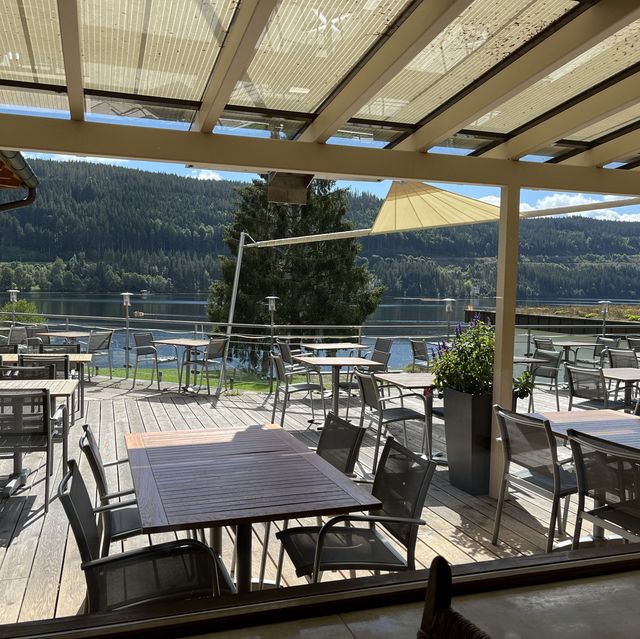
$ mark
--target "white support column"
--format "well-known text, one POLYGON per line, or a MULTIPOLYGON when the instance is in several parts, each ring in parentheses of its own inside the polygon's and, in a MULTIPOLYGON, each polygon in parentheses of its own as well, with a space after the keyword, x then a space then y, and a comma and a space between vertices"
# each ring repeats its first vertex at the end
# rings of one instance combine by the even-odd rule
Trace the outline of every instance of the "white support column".
MULTIPOLYGON (((496 301, 496 345, 494 365, 494 382, 493 401, 506 408, 511 408, 512 400, 513 357, 514 349, 519 230, 520 187, 513 185, 501 187, 501 198, 498 247, 496 301)), ((499 490, 502 467, 501 445, 496 440, 498 436, 498 429, 494 419, 492 427, 490 495, 496 498, 499 490)))

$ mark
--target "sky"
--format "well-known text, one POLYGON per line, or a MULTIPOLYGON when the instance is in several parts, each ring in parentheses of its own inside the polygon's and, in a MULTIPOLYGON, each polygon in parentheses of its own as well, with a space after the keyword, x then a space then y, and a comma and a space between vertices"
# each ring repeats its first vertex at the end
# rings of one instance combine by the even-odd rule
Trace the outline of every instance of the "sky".
MULTIPOLYGON (((606 206, 607 201, 625 199, 621 196, 601 195, 535 190, 523 190, 521 194, 521 211, 527 211, 603 202, 603 208, 585 213, 576 214, 599 219, 640 222, 640 205, 630 206, 613 209, 606 206)), ((258 176, 253 173, 220 171, 196 168, 189 168, 181 164, 150 162, 94 157, 83 158, 75 156, 24 152, 26 159, 34 158, 58 161, 83 161, 106 164, 147 171, 173 174, 199 180, 223 180, 250 181, 258 176)), ((499 189, 495 187, 488 187, 454 184, 434 183, 434 186, 493 204, 499 205, 499 189)), ((348 188, 357 193, 371 193, 381 198, 386 196, 392 182, 388 180, 378 182, 370 181, 337 181, 338 186, 348 188)))

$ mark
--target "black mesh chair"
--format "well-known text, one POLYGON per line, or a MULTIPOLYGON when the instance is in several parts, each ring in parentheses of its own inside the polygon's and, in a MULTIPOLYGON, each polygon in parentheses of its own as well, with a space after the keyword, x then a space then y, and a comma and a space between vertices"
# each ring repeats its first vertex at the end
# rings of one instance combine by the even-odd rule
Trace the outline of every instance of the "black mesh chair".
POLYGON ((141 534, 141 522, 136 500, 115 501, 122 497, 134 494, 133 489, 115 492, 109 490, 106 467, 127 462, 126 459, 104 464, 95 438, 89 425, 83 424, 84 431, 79 442, 80 448, 86 457, 95 480, 101 505, 95 511, 100 514, 102 527, 102 543, 100 556, 108 556, 110 543, 141 534))
MULTIPOLYGON (((558 379, 561 361, 562 352, 551 350, 545 350, 536 348, 533 355, 533 359, 540 359, 545 360, 544 363, 532 363, 530 366, 530 372, 534 385, 538 384, 542 380, 542 384, 555 389, 556 405, 558 412, 560 409, 558 379)), ((529 412, 535 411, 533 390, 530 395, 529 406, 529 412)))
POLYGON ((50 493, 50 477, 53 472, 53 437, 55 432, 61 428, 61 423, 64 418, 62 409, 51 416, 51 399, 48 390, 6 390, 0 389, 0 453, 15 455, 32 452, 46 452, 45 493, 45 500, 44 511, 48 512, 50 493))
MULTIPOLYGON (((202 380, 206 379, 207 394, 210 394, 210 373, 214 371, 216 365, 220 365, 217 390, 218 394, 226 382, 226 357, 229 340, 229 337, 223 337, 212 337, 203 351, 192 351, 195 355, 189 363, 192 372, 200 373, 200 382, 198 388, 198 392, 202 386, 202 380)), ((182 387, 182 372, 185 368, 189 354, 188 350, 185 349, 180 370, 179 383, 182 387)), ((186 385, 189 385, 190 380, 186 379, 186 385)))
POLYGON ((326 418, 326 412, 324 392, 324 387, 321 374, 319 370, 309 369, 309 373, 314 373, 318 375, 318 383, 305 382, 303 383, 292 383, 291 380, 293 373, 286 371, 284 363, 281 356, 276 354, 271 354, 271 360, 276 377, 276 389, 274 395, 274 401, 271 421, 274 422, 277 408, 278 399, 281 392, 283 394, 280 425, 284 426, 284 420, 287 404, 292 394, 303 392, 309 396, 311 405, 312 418, 309 422, 308 429, 315 420, 315 412, 312 393, 319 393, 322 401, 323 416, 326 418))
POLYGON ((420 629, 417 634, 417 639, 491 639, 491 637, 462 615, 451 608, 452 588, 452 582, 451 569, 446 559, 438 555, 432 561, 430 566, 426 597, 420 629))
MULTIPOLYGON (((362 372, 374 373, 387 371, 390 354, 390 350, 374 350, 369 357, 370 361, 379 364, 383 365, 371 368, 366 366, 360 366, 359 369, 362 372)), ((359 383, 354 380, 355 370, 346 370, 346 380, 339 382, 338 389, 347 393, 347 405, 345 415, 348 420, 350 405, 350 398, 353 390, 359 390, 359 383)), ((391 342, 391 340, 386 341, 391 342)))
POLYGON ((9 330, 7 343, 10 345, 17 345, 26 349, 28 342, 27 332, 26 327, 22 326, 12 326, 9 330))
POLYGON ((556 349, 551 338, 545 337, 533 337, 534 345, 536 349, 548 351, 555 351, 556 349))
POLYGON ((74 344, 39 344, 39 353, 48 354, 58 354, 62 355, 67 354, 77 354, 81 352, 81 346, 78 342, 74 344))
POLYGON ((151 386, 154 380, 154 375, 156 376, 158 389, 160 390, 160 373, 158 363, 158 352, 153 340, 153 335, 150 331, 145 333, 137 333, 133 334, 134 342, 133 352, 135 359, 132 388, 135 388, 139 360, 152 362, 151 386))
POLYGON ((25 327, 27 335, 27 345, 37 349, 40 345, 44 344, 48 345, 50 342, 49 327, 45 324, 38 324, 25 327))
POLYGON ((635 336, 629 335, 627 335, 626 338, 628 345, 629 349, 633 350, 637 352, 640 351, 640 336, 636 335, 635 336))
POLYGON ((579 548, 582 522, 587 521, 621 536, 628 541, 640 542, 640 451, 636 448, 631 448, 570 429, 567 432, 575 462, 578 485, 578 510, 573 542, 573 549, 579 548), (585 506, 585 498, 593 499, 594 507, 588 511, 585 506))
POLYGON ((34 366, 38 367, 54 365, 56 372, 56 378, 65 379, 70 379, 70 367, 68 355, 52 356, 47 355, 43 356, 37 354, 33 355, 27 354, 19 354, 19 366, 34 366))
POLYGON ((17 354, 18 352, 18 345, 16 344, 0 344, 0 358, 2 354, 17 354))
POLYGON ((303 364, 295 362, 293 358, 295 354, 299 354, 303 351, 296 349, 292 349, 290 344, 285 340, 280 338, 276 338, 276 345, 277 343, 279 353, 285 366, 285 370, 289 373, 299 373, 306 374, 308 371, 308 367, 303 364))
POLYGON ((367 409, 369 409, 371 418, 377 420, 376 442, 371 472, 375 473, 383 427, 386 431, 389 424, 402 422, 403 430, 404 444, 408 445, 406 425, 407 420, 421 421, 423 425, 422 444, 421 449, 426 451, 430 459, 432 450, 431 445, 432 437, 429 431, 429 422, 427 412, 427 399, 422 395, 417 393, 409 392, 383 396, 373 373, 366 373, 356 368, 355 375, 359 387, 362 406, 359 425, 363 425, 367 409), (403 402, 405 398, 411 398, 422 400, 424 407, 424 413, 403 405, 386 407, 387 402, 399 400, 403 402))
POLYGON ((610 394, 615 391, 610 391, 601 369, 584 368, 566 365, 566 373, 569 386, 569 401, 568 410, 571 411, 574 404, 574 398, 586 400, 577 405, 581 408, 605 408, 617 409, 624 408, 624 402, 620 402, 610 399, 610 394))
POLYGON ((570 495, 577 493, 576 478, 573 469, 565 466, 571 459, 559 462, 557 456, 557 443, 548 421, 534 418, 507 410, 495 404, 494 409, 501 435, 504 467, 494 524, 492 543, 497 545, 503 507, 509 485, 553 500, 547 540, 546 552, 552 552, 557 519, 559 534, 564 532, 568 511, 570 495), (564 514, 560 513, 559 502, 565 497, 564 514))
POLYGON ((60 484, 58 494, 78 544, 87 587, 86 608, 87 613, 112 611, 153 603, 216 596, 223 592, 233 592, 233 585, 219 559, 210 548, 198 541, 191 539, 179 540, 100 558, 100 535, 91 501, 75 460, 70 460, 68 464, 69 470, 60 484))
POLYGON ((322 571, 329 570, 371 570, 402 571, 415 569, 415 547, 419 525, 424 524, 420 517, 430 482, 437 465, 401 446, 391 436, 385 445, 374 480, 372 493, 383 505, 367 515, 348 514, 334 517, 322 526, 304 526, 280 531, 277 536, 295 567, 297 576, 304 576, 313 582, 317 582, 322 571), (407 551, 402 555, 379 530, 381 528, 407 551), (366 528, 338 524, 350 524, 358 522, 369 524, 366 528))
MULTIPOLYGON (((633 349, 612 349, 606 349, 606 355, 610 368, 638 368, 638 357, 633 349)), ((616 380, 615 393, 616 400, 622 382, 616 380)), ((634 388, 637 388, 637 384, 634 384, 634 388)))
POLYGON ((621 338, 609 338, 601 336, 597 336, 595 344, 591 356, 587 356, 579 357, 579 351, 586 347, 577 347, 575 363, 596 367, 602 367, 604 363, 604 359, 605 355, 604 351, 611 348, 618 349, 621 338))
MULTIPOLYGON (((110 330, 106 331, 92 331, 86 344, 86 352, 93 355, 107 356, 109 369, 110 379, 112 379, 112 343, 114 332, 115 331, 110 330)), ((91 366, 89 366, 89 380, 91 380, 91 366)), ((99 369, 96 365, 96 371, 99 369)))
POLYGON ((428 350, 427 341, 423 339, 409 339, 412 351, 412 372, 415 372, 416 365, 424 367, 429 371, 430 365, 430 358, 428 350))
POLYGON ((31 379, 55 379, 56 375, 55 365, 51 364, 46 366, 4 366, 0 365, 0 379, 20 379, 24 380, 31 379))

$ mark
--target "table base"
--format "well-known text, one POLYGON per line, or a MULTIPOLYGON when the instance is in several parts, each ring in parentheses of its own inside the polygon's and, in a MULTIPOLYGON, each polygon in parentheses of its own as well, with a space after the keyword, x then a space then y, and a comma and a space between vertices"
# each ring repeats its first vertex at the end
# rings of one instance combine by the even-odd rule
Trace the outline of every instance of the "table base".
POLYGON ((2 489, 0 496, 2 498, 7 498, 14 494, 18 489, 26 485, 27 479, 31 473, 30 469, 23 468, 22 463, 22 455, 19 453, 14 454, 13 471, 4 487, 2 489))

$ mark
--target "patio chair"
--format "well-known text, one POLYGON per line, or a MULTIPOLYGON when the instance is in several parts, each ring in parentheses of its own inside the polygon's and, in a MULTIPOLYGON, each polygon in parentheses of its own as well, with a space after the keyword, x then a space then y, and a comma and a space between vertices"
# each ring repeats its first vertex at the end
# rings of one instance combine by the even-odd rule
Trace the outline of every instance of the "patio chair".
POLYGON ((586 347, 580 347, 576 348, 576 354, 575 363, 601 368, 603 366, 606 353, 604 353, 605 349, 618 349, 621 338, 609 338, 601 336, 597 336, 593 349, 593 353, 591 357, 585 356, 581 358, 579 356, 579 351, 586 347))
POLYGON ((28 343, 27 340, 27 329, 23 326, 11 326, 9 329, 7 344, 12 345, 17 345, 26 349, 28 343))
POLYGON ((415 548, 418 530, 418 526, 425 523, 420 517, 430 482, 436 467, 435 463, 411 452, 390 437, 386 442, 373 483, 372 493, 383 505, 367 515, 347 514, 333 517, 322 526, 305 526, 281 530, 276 536, 282 542, 284 550, 294 564, 297 576, 305 576, 311 582, 319 581, 320 573, 327 570, 371 570, 402 571, 415 569, 415 548), (405 548, 406 554, 401 554, 379 530, 384 530, 394 541, 405 548), (349 525, 358 522, 366 523, 368 527, 362 528, 349 525))
POLYGON ((629 349, 633 350, 637 352, 640 351, 640 336, 637 336, 627 335, 626 338, 628 345, 629 349))
POLYGON ((302 352, 301 350, 295 349, 296 350, 291 349, 291 345, 285 340, 280 338, 276 338, 276 343, 281 357, 285 366, 285 370, 289 373, 301 373, 306 374, 308 371, 308 367, 303 364, 294 361, 293 356, 302 352))
MULTIPOLYGON (((113 368, 112 355, 112 343, 114 332, 113 330, 108 330, 106 331, 92 331, 86 343, 86 352, 93 355, 104 356, 106 355, 108 359, 109 373, 110 379, 113 379, 112 366, 113 368)), ((91 366, 89 366, 88 377, 91 382, 91 366)), ((96 373, 97 374, 98 367, 95 365, 96 373)))
POLYGON ((355 375, 360 391, 362 406, 359 425, 363 425, 367 408, 371 413, 371 419, 377 419, 376 442, 371 472, 375 473, 383 427, 386 430, 390 424, 402 422, 404 443, 408 447, 408 441, 406 425, 407 420, 421 421, 423 425, 422 444, 421 450, 427 449, 427 456, 431 458, 431 449, 432 434, 428 432, 427 401, 423 395, 413 392, 407 392, 387 396, 383 396, 373 373, 364 372, 356 368, 355 375), (425 407, 423 413, 403 405, 386 407, 387 402, 399 400, 403 402, 405 398, 413 398, 420 399, 425 407))
POLYGON ((417 639, 491 639, 491 637, 462 615, 451 608, 452 590, 452 581, 451 568, 444 557, 437 555, 432 561, 430 566, 425 603, 420 628, 417 634, 417 639))
POLYGON ((56 374, 56 378, 66 379, 70 379, 70 368, 68 355, 62 355, 54 357, 26 354, 20 354, 18 362, 20 366, 34 366, 39 367, 53 365, 55 366, 56 374))
POLYGON ((55 365, 51 364, 46 366, 8 366, 0 365, 0 379, 19 379, 23 380, 32 379, 55 379, 56 375, 55 365))
POLYGON ((553 343, 552 338, 544 337, 533 337, 534 345, 536 349, 548 351, 555 351, 556 349, 553 343))
MULTIPOLYGON (((558 379, 562 355, 562 352, 553 350, 545 350, 536 348, 533 355, 533 359, 544 359, 545 363, 532 363, 530 366, 530 372, 534 386, 538 384, 539 379, 546 380, 541 383, 547 386, 555 389, 556 403, 557 410, 560 411, 558 379)), ((534 394, 532 389, 529 401, 529 412, 535 411, 534 404, 534 394)))
MULTIPOLYGON (((158 356, 158 352, 153 340, 153 335, 150 331, 144 333, 137 333, 133 334, 134 342, 133 352, 135 359, 132 388, 135 388, 138 366, 140 360, 145 361, 150 361, 152 365, 151 379, 150 384, 152 385, 156 375, 158 390, 160 390, 160 376, 158 356)), ((180 371, 178 366, 178 372, 180 377, 180 371)))
POLYGON ((0 356, 3 354, 17 354, 18 352, 18 345, 16 344, 0 344, 0 356))
POLYGON ((33 348, 36 348, 43 344, 47 345, 50 344, 50 339, 49 335, 44 335, 44 333, 49 333, 48 325, 44 324, 37 324, 25 327, 27 335, 27 345, 33 348))
MULTIPOLYGON (((99 448, 89 424, 82 424, 83 432, 79 442, 79 447, 86 457, 96 484, 100 505, 95 511, 100 514, 102 527, 102 541, 100 557, 108 556, 111 543, 117 541, 141 534, 141 521, 136 498, 123 501, 113 501, 135 493, 133 488, 121 491, 111 492, 108 485, 106 468, 112 466, 128 462, 127 458, 104 464, 99 448)), ((148 540, 151 544, 151 536, 148 540)))
MULTIPOLYGON (((361 372, 383 372, 387 371, 389 359, 390 359, 390 351, 378 350, 374 350, 371 354, 370 361, 384 365, 382 367, 367 368, 365 365, 360 367, 361 372)), ((346 373, 347 379, 338 383, 339 390, 343 391, 347 393, 347 405, 345 414, 345 418, 348 418, 350 406, 350 400, 353 390, 359 390, 359 385, 357 381, 354 381, 354 370, 347 369, 346 373)))
POLYGON ((412 351, 412 372, 415 372, 416 365, 425 367, 429 371, 430 365, 430 358, 428 350, 427 341, 423 339, 409 339, 412 351))
POLYGON ((601 368, 583 368, 575 366, 566 365, 566 374, 569 386, 569 401, 568 410, 571 411, 574 404, 574 398, 580 398, 586 400, 578 405, 582 408, 605 408, 617 409, 624 408, 624 402, 609 399, 610 394, 616 391, 610 391, 608 387, 601 368))
POLYGON ((81 352, 81 346, 78 342, 73 344, 40 344, 38 349, 39 353, 44 354, 77 354, 81 352))
POLYGON ((557 452, 557 442, 548 421, 516 413, 496 405, 494 409, 501 436, 503 456, 503 473, 495 516, 492 543, 497 545, 503 507, 509 485, 536 495, 546 497, 552 501, 551 515, 548 529, 546 552, 552 552, 557 518, 557 527, 560 534, 564 533, 568 512, 570 495, 577 493, 576 477, 573 469, 565 467, 572 459, 558 461, 557 452), (561 515, 559 504, 564 497, 564 511, 561 515))
POLYGON ((276 354, 271 354, 271 360, 276 376, 276 387, 274 395, 274 401, 271 422, 275 421, 276 410, 279 396, 282 391, 283 397, 281 413, 280 425, 284 426, 284 420, 287 404, 292 394, 303 392, 309 396, 311 405, 312 417, 307 427, 308 429, 315 421, 315 412, 312 395, 315 391, 320 394, 322 404, 323 414, 326 420, 326 412, 324 392, 324 387, 321 374, 319 370, 309 369, 309 373, 314 373, 318 375, 318 383, 304 382, 306 383, 291 383, 292 373, 286 371, 282 357, 276 354))
POLYGON ((585 520, 614 533, 631 542, 640 542, 640 450, 615 443, 571 429, 567 433, 575 462, 578 486, 578 501, 577 516, 572 549, 579 549, 582 524, 585 520), (586 509, 585 498, 594 499, 594 508, 586 509))
MULTIPOLYGON (((609 365, 612 368, 638 368, 638 357, 635 351, 628 349, 606 349, 606 354, 609 365)), ((615 398, 617 399, 620 386, 623 383, 617 380, 615 388, 615 398)), ((637 390, 637 384, 634 384, 634 389, 637 390)))
POLYGON ((62 423, 65 418, 64 407, 60 407, 52 416, 51 410, 52 404, 49 391, 43 389, 35 390, 12 390, 0 389, 0 454, 22 454, 32 452, 45 452, 45 498, 44 511, 48 512, 50 496, 50 477, 53 473, 53 441, 54 435, 62 431, 62 423))
MULTIPOLYGON (((229 337, 226 336, 222 337, 211 337, 203 352, 196 349, 190 352, 195 356, 189 363, 192 371, 200 374, 200 383, 198 387, 198 392, 202 386, 203 377, 206 380, 207 394, 210 395, 210 375, 216 364, 220 365, 217 392, 219 393, 224 383, 226 388, 226 357, 229 341, 229 337)), ((186 348, 182 358, 182 363, 180 368, 179 383, 182 387, 182 375, 186 365, 189 352, 186 348)), ((186 379, 186 385, 190 386, 190 380, 186 379)))
POLYGON ((182 539, 105 557, 100 557, 100 537, 91 501, 75 460, 70 460, 68 464, 69 469, 59 486, 58 495, 68 519, 79 549, 87 590, 85 609, 87 613, 104 612, 130 608, 141 605, 196 598, 217 596, 224 592, 233 592, 233 587, 219 558, 204 544, 194 539, 182 539))

